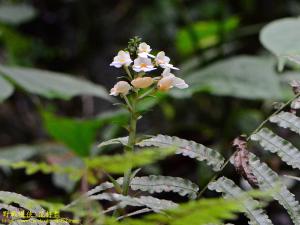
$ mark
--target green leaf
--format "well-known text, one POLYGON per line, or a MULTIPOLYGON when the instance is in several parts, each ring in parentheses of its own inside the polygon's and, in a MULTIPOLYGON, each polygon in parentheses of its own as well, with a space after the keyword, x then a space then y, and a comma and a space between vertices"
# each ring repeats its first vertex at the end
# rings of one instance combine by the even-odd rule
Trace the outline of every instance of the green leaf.
POLYGON ((235 219, 237 212, 241 212, 243 207, 241 205, 237 200, 217 198, 212 198, 208 199, 202 199, 198 201, 191 201, 187 203, 181 204, 177 207, 173 209, 167 210, 167 214, 150 214, 140 219, 125 219, 121 221, 117 221, 116 219, 107 217, 105 220, 105 225, 156 225, 160 224, 169 225, 204 225, 213 224, 217 225, 222 224, 224 220, 235 219))
POLYGON ((249 165, 251 170, 256 178, 257 178, 259 187, 262 191, 277 190, 270 194, 275 199, 286 209, 295 225, 300 225, 300 207, 299 203, 296 199, 294 194, 291 193, 281 179, 276 172, 269 168, 267 164, 260 161, 253 153, 249 152, 249 165))
POLYGON ((102 86, 91 83, 91 82, 82 80, 65 74, 43 70, 29 68, 15 67, 11 67, 0 65, 0 73, 15 83, 26 91, 30 93, 40 95, 47 98, 54 98, 69 99, 75 96, 82 95, 89 95, 102 98, 107 100, 111 100, 106 90, 102 86))
POLYGON ((108 140, 100 143, 97 147, 100 148, 105 146, 119 144, 123 145, 127 145, 128 141, 128 136, 124 137, 121 137, 108 140))
POLYGON ((148 147, 152 146, 159 147, 168 147, 175 146, 178 148, 176 152, 176 154, 181 154, 188 157, 197 159, 197 160, 201 161, 205 161, 207 165, 213 166, 213 170, 218 171, 220 170, 225 160, 224 159, 222 155, 217 151, 216 151, 196 142, 178 138, 179 137, 163 135, 159 134, 159 135, 146 139, 143 140, 135 144, 138 146, 143 147, 148 147))
POLYGON ((5 203, 9 204, 10 203, 16 203, 23 208, 31 211, 37 214, 45 211, 38 203, 31 199, 19 194, 11 192, 4 191, 0 191, 0 200, 5 203))
MULTIPOLYGON (((149 175, 151 176, 135 177, 130 181, 130 188, 135 191, 140 190, 144 192, 146 191, 150 193, 173 192, 177 193, 182 196, 188 195, 191 199, 195 199, 197 197, 197 193, 199 189, 199 187, 194 183, 189 180, 178 177, 149 175)), ((118 179, 118 182, 122 184, 123 179, 118 179)))
POLYGON ((173 147, 170 147, 168 148, 157 148, 141 150, 136 152, 127 152, 124 154, 117 154, 108 156, 101 156, 90 158, 85 158, 85 163, 89 169, 95 168, 99 169, 100 168, 104 170, 109 173, 123 173, 130 168, 138 167, 150 164, 163 159, 170 155, 174 154, 177 148, 173 147))
POLYGON ((4 147, 0 149, 0 157, 2 160, 6 160, 10 162, 17 162, 19 161, 28 159, 35 155, 39 152, 38 148, 36 146, 24 145, 15 145, 17 146, 12 146, 4 147))
POLYGON ((187 90, 174 90, 170 93, 175 97, 188 97, 193 93, 202 91, 210 93, 214 95, 229 96, 247 99, 279 99, 281 96, 281 92, 279 79, 272 67, 273 63, 270 59, 241 55, 218 62, 214 63, 203 69, 197 70, 189 74, 184 78, 190 86, 187 90))
POLYGON ((298 134, 300 134, 300 118, 293 114, 294 113, 284 112, 283 111, 275 115, 270 117, 269 121, 273 123, 275 123, 279 126, 283 128, 287 128, 294 132, 298 134))
POLYGON ((266 128, 263 128, 258 132, 252 135, 251 136, 251 140, 258 141, 262 147, 264 149, 273 153, 275 153, 285 162, 294 168, 296 168, 300 169, 300 151, 294 146, 291 143, 277 135, 270 130, 266 128))
POLYGON ((2 102, 9 97, 13 93, 14 89, 12 85, 2 77, 0 75, 0 103, 2 102))
POLYGON ((118 204, 118 208, 123 208, 127 206, 130 206, 141 207, 145 206, 155 212, 159 212, 167 209, 174 208, 178 205, 177 204, 171 201, 162 199, 155 198, 151 196, 145 196, 135 197, 125 196, 120 194, 114 193, 100 193, 102 194, 93 195, 88 197, 89 199, 94 200, 102 200, 115 201, 119 202, 118 204))
POLYGON ((176 208, 167 211, 167 215, 159 214, 154 214, 146 216, 145 220, 152 221, 160 222, 160 224, 177 225, 193 225, 216 224, 220 224, 223 220, 228 219, 233 219, 236 217, 235 213, 242 211, 242 207, 238 200, 234 200, 216 199, 210 198, 212 199, 202 199, 198 201, 191 201, 187 203, 183 204, 176 208))
MULTIPOLYGON (((70 178, 71 177, 67 174, 61 174, 55 173, 53 174, 52 175, 52 180, 55 186, 63 189, 67 192, 69 193, 73 190, 74 190, 76 183, 76 181, 70 178)), ((75 157, 69 157, 68 159, 62 160, 64 161, 57 163, 61 166, 78 168, 79 169, 83 169, 83 162, 79 157, 73 156, 75 157)))
POLYGON ((276 20, 268 24, 261 30, 260 35, 260 40, 263 46, 268 50, 274 54, 280 61, 279 69, 282 69, 286 60, 285 56, 288 55, 300 54, 300 44, 299 40, 300 32, 300 18, 285 18, 276 20))
POLYGON ((201 49, 211 47, 219 43, 220 41, 220 33, 221 29, 226 34, 238 27, 239 21, 237 17, 232 17, 227 19, 223 22, 217 21, 201 21, 191 24, 184 28, 179 30, 176 36, 176 46, 180 53, 186 55, 190 54, 197 50, 197 49, 201 49))
POLYGON ((0 22, 7 23, 7 24, 16 25, 27 22, 28 21, 32 19, 36 16, 36 12, 34 8, 30 5, 21 3, 21 4, 2 3, 0 6, 0 22))
POLYGON ((233 181, 225 177, 220 177, 219 179, 215 181, 210 183, 208 187, 210 190, 214 190, 225 194, 225 198, 232 198, 241 199, 241 203, 242 203, 244 207, 244 211, 246 215, 250 220, 249 224, 256 225, 271 225, 273 224, 267 215, 261 207, 261 204, 256 200, 255 200, 245 192, 237 186, 235 184, 233 181))
POLYGON ((102 124, 97 120, 77 120, 63 117, 59 117, 49 112, 42 112, 43 121, 45 129, 47 130, 48 134, 56 140, 63 143, 73 151, 80 156, 88 156, 92 145, 95 141, 97 131, 102 124))

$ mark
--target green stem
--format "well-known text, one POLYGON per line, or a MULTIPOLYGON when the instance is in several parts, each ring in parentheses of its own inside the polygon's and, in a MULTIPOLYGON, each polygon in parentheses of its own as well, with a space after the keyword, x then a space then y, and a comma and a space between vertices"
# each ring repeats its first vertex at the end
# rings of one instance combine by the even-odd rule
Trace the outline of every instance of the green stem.
POLYGON ((124 66, 124 68, 130 79, 133 79, 133 77, 128 67, 129 66, 124 66))
MULTIPOLYGON (((129 132, 129 136, 127 145, 126 145, 124 150, 127 152, 132 152, 134 151, 134 147, 136 140, 136 136, 137 116, 136 107, 137 101, 137 97, 135 96, 133 96, 131 103, 130 117, 129 132)), ((123 195, 127 195, 128 193, 130 183, 131 173, 131 168, 124 172, 123 191, 123 195)))

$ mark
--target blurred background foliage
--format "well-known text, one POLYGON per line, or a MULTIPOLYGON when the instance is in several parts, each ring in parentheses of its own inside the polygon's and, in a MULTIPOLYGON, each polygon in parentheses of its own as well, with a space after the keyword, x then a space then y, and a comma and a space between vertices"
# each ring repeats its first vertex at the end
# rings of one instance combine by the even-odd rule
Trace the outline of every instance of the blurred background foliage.
MULTIPOLYGON (((299 16, 300 10, 300 2, 295 0, 236 0, 147 0, 143 1, 125 0, 112 1, 102 0, 13 0, 0 2, 0 74, 13 83, 16 91, 7 88, 4 96, 4 87, 0 86, 3 102, 0 107, 0 144, 4 149, 0 154, 5 159, 13 160, 40 159, 41 154, 46 162, 82 166, 81 156, 95 155, 111 149, 96 149, 95 145, 103 140, 126 135, 125 126, 129 117, 125 111, 112 104, 112 100, 104 97, 104 87, 108 90, 112 87, 117 77, 123 75, 120 71, 108 66, 117 51, 124 48, 130 37, 139 36, 156 49, 163 49, 181 69, 177 74, 185 79, 192 86, 185 91, 175 90, 168 94, 160 94, 142 103, 139 107, 139 111, 147 111, 147 115, 141 120, 138 128, 140 133, 147 134, 163 133, 193 140, 218 149, 225 156, 232 154, 231 145, 232 139, 242 133, 250 134, 273 109, 272 102, 285 100, 293 94, 287 87, 287 82, 293 77, 300 77, 300 73, 288 71, 295 66, 289 64, 282 75, 277 72, 276 58, 266 51, 259 42, 259 33, 262 27, 273 20, 285 17, 299 16), (101 86, 77 83, 60 88, 61 81, 57 79, 49 80, 48 73, 36 79, 31 70, 23 72, 29 80, 20 80, 20 71, 12 70, 11 66, 31 67, 71 74, 75 77, 83 78, 101 86), (37 146, 45 144, 50 145, 64 156, 50 157, 35 150, 37 146), (20 145, 29 151, 20 156, 20 145), (78 97, 78 93, 91 95, 78 97), (81 90, 77 92, 72 91, 74 87, 81 90)), ((62 175, 44 175, 37 173, 25 178, 23 169, 13 173, 9 168, 3 167, 1 174, 1 189, 17 191, 39 198, 67 198, 62 195, 81 185, 62 175)), ((159 173, 189 178, 203 186, 207 183, 212 174, 206 166, 187 159, 173 157, 157 166, 147 166, 145 172, 159 173)), ((269 210, 273 212, 271 216, 277 218, 278 224, 288 224, 286 216, 278 213, 278 205, 271 205, 269 210)), ((264 155, 275 170, 286 170, 276 158, 264 155)), ((235 174, 229 168, 228 173, 235 174)))

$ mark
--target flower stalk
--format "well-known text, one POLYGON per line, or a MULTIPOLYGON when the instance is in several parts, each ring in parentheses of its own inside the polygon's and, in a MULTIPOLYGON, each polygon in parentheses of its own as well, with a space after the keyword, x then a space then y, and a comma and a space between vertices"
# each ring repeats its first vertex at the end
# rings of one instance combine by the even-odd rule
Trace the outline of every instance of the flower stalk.
MULTIPOLYGON (((144 98, 149 96, 157 91, 167 91, 174 87, 184 89, 188 87, 184 80, 171 73, 171 70, 180 70, 171 64, 170 63, 170 59, 162 50, 155 56, 150 53, 152 50, 150 46, 144 42, 140 43, 140 38, 135 38, 130 41, 127 49, 119 51, 117 55, 113 58, 113 62, 109 65, 119 68, 123 68, 127 74, 126 81, 121 80, 116 83, 110 91, 110 95, 116 96, 120 96, 125 102, 130 115, 130 120, 128 129, 129 135, 127 144, 124 148, 124 152, 134 152, 134 148, 136 141, 136 135, 137 123, 139 116, 137 109, 138 102, 144 98), (150 72, 155 72, 157 76, 151 76, 150 72), (158 72, 161 67, 164 72, 158 72), (133 61, 130 57, 136 57, 133 61), (158 80, 154 78, 159 78, 158 80)), ((128 192, 130 184, 130 180, 134 177, 135 173, 132 173, 132 168, 124 172, 122 191, 122 195, 128 195, 128 192)))
MULTIPOLYGON (((128 152, 132 152, 134 151, 134 147, 136 140, 136 133, 137 121, 138 117, 137 115, 136 106, 138 98, 135 97, 137 96, 133 96, 130 106, 129 110, 130 116, 130 122, 128 132, 129 130, 129 136, 127 145, 124 148, 124 150, 128 152)), ((131 168, 124 172, 123 189, 123 195, 128 195, 129 185, 130 185, 131 173, 131 168)))

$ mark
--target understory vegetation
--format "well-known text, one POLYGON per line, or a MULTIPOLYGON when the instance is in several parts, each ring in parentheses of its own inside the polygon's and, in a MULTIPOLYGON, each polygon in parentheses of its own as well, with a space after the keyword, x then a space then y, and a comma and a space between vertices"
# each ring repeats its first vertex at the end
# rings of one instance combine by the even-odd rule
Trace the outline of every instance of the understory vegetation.
POLYGON ((37 3, 33 1, 5 1, 0 3, 0 105, 0 164, 1 168, 0 213, 0 224, 57 225, 81 224, 86 225, 183 225, 250 224, 254 225, 289 224, 300 225, 299 185, 300 153, 300 119, 299 115, 300 101, 300 19, 296 16, 300 5, 292 0, 287 5, 288 17, 284 14, 253 23, 247 22, 247 18, 258 13, 255 7, 258 1, 240 1, 244 4, 225 1, 156 1, 134 5, 132 1, 121 1, 109 16, 104 12, 112 3, 104 2, 102 10, 93 0, 87 1, 63 1, 61 10, 74 24, 68 22, 56 9, 57 3, 37 3), (142 10, 135 15, 135 23, 127 18, 135 7, 142 10), (63 36, 58 32, 57 23, 61 25, 63 36), (123 27, 126 20, 129 31, 123 27), (106 33, 96 32, 95 27, 106 33), (201 8, 203 15, 196 14, 201 8), (71 11, 79 21, 73 19, 71 11), (113 37, 117 30, 121 33, 113 37), (88 74, 81 76, 68 74, 88 74), (101 41, 101 50, 97 47, 101 41), (160 12, 154 19, 155 12, 160 12))

